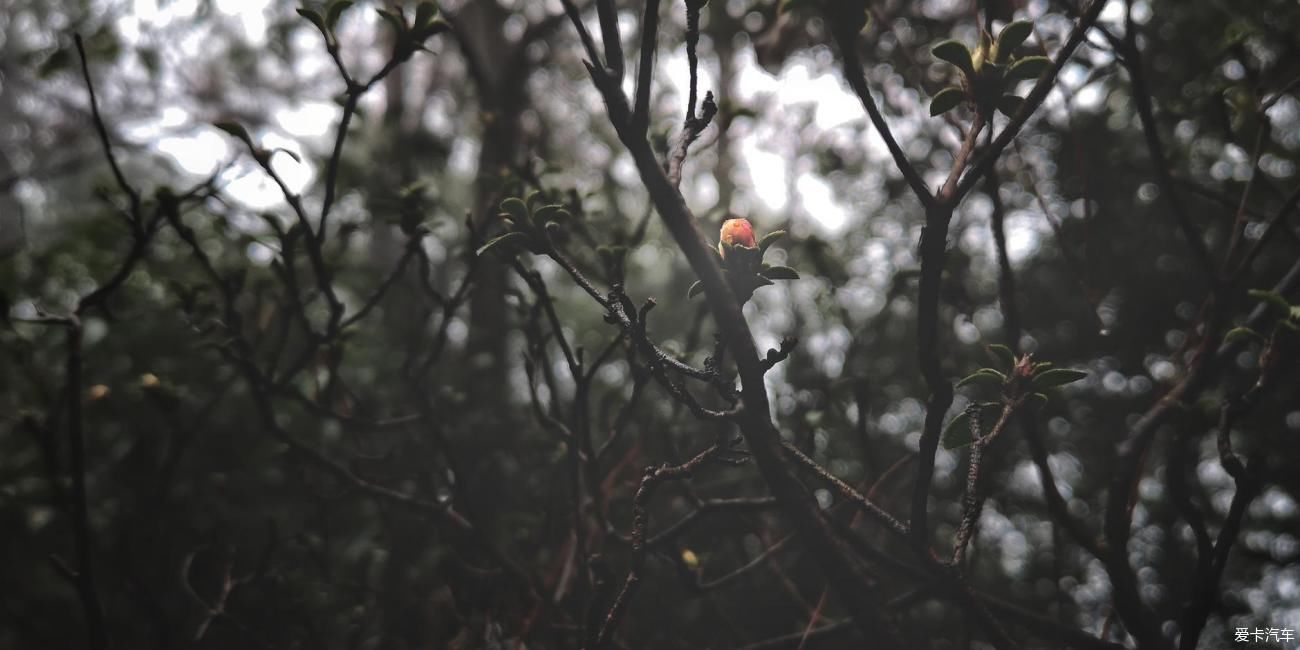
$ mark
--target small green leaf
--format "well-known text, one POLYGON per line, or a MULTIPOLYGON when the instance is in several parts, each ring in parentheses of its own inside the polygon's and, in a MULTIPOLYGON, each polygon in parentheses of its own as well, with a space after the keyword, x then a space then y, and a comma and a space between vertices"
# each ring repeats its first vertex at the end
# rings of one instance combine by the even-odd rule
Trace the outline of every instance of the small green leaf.
POLYGON ((955 387, 960 388, 964 386, 977 383, 981 383, 999 386, 1006 382, 1006 377, 1003 373, 991 368, 981 368, 958 382, 955 387))
POLYGON ((1050 362, 1041 362, 1033 364, 1032 369, 1032 374, 1036 375, 1053 367, 1053 364, 1050 362))
POLYGON ((504 200, 501 204, 501 208, 504 214, 508 215, 516 224, 520 224, 524 226, 531 226, 532 223, 527 206, 523 201, 517 198, 512 197, 504 200))
POLYGON ((1000 31, 994 46, 995 59, 1005 61, 1028 37, 1032 33, 1033 25, 1027 21, 1017 21, 1009 24, 1000 31))
POLYGON ((71 67, 74 60, 70 49, 65 47, 57 50, 49 56, 39 68, 39 77, 46 78, 60 71, 71 67))
POLYGON ((975 71, 970 50, 961 42, 954 40, 948 40, 935 45, 931 53, 937 58, 952 64, 960 69, 968 76, 974 77, 975 71))
POLYGON ((547 204, 545 202, 547 197, 543 191, 537 190, 530 193, 525 197, 524 201, 527 207, 531 211, 536 211, 542 206, 547 204))
POLYGON ((1040 392, 1034 392, 1025 399, 1025 403, 1034 408, 1040 408, 1045 405, 1049 401, 1049 397, 1047 394, 1040 392))
POLYGON ((786 234, 786 231, 782 230, 775 230, 763 236, 758 243, 759 250, 764 252, 777 240, 786 234))
POLYGON ((951 450, 972 444, 973 438, 969 430, 970 411, 963 411, 952 419, 945 427, 942 433, 942 447, 946 450, 951 450))
POLYGON ((318 12, 304 7, 301 7, 296 10, 299 15, 308 20, 320 30, 322 34, 329 35, 329 29, 323 17, 318 12))
POLYGON ((1038 78, 1051 66, 1051 60, 1042 56, 1030 56, 1018 60, 1009 67, 1004 78, 1009 83, 1038 78))
POLYGON ((965 93, 960 89, 956 87, 946 87, 934 96, 930 104, 930 116, 937 116, 955 108, 965 101, 965 93))
POLYGON ((327 10, 326 23, 332 30, 335 27, 342 13, 355 3, 350 0, 336 0, 330 3, 327 10))
POLYGON ((1224 338, 1224 343, 1230 344, 1234 344, 1241 341, 1252 341, 1264 342, 1265 338, 1262 334, 1248 327, 1236 327, 1229 331, 1224 338))
POLYGON ((702 281, 697 281, 692 284, 688 290, 687 299, 692 299, 696 296, 704 292, 704 286, 702 281))
POLYGON ((997 110, 1009 118, 1015 116, 1018 112, 1023 104, 1023 99, 1017 96, 1008 94, 1001 97, 998 102, 997 106, 997 110))
POLYGON ((1048 370, 1034 377, 1032 384, 1035 389, 1040 391, 1049 388, 1061 386, 1079 381, 1087 377, 1088 373, 1076 370, 1062 368, 1048 370))
MULTIPOLYGON (((451 27, 450 23, 441 18, 436 18, 431 23, 420 30, 417 35, 419 39, 423 40, 437 34, 449 31, 451 27)), ((421 51, 432 52, 424 47, 420 47, 421 51)))
POLYGON ((407 27, 404 16, 399 13, 380 8, 375 11, 388 22, 399 35, 403 34, 407 31, 407 27))
POLYGON ((501 247, 526 246, 531 243, 531 238, 526 234, 521 232, 513 231, 504 234, 494 238, 481 246, 476 252, 476 256, 481 256, 493 249, 501 247))
POLYGON ((974 440, 970 430, 970 417, 973 411, 978 414, 981 431, 985 430, 983 425, 988 416, 1001 410, 1001 405, 993 402, 984 402, 973 408, 968 408, 953 418, 945 427, 941 435, 942 447, 947 450, 957 449, 972 444, 974 440))
POLYGON ((1252 289, 1248 291, 1248 295, 1253 298, 1277 307, 1285 312, 1289 312, 1291 308, 1290 304, 1283 296, 1276 292, 1267 290, 1252 289))
POLYGON ((561 205, 554 204, 550 205, 545 205, 535 208, 533 212, 533 218, 537 221, 543 222, 552 221, 558 222, 571 221, 572 215, 561 205))
POLYGON ((624 263, 628 248, 622 245, 602 245, 596 248, 602 264, 602 265, 610 276, 610 282, 621 282, 624 274, 624 263))
POLYGON ((432 22, 438 15, 438 8, 434 2, 420 2, 417 6, 413 25, 414 29, 418 30, 423 28, 432 22))
POLYGON ((995 361, 1009 369, 1015 366, 1016 360, 1014 352, 1008 346, 1001 344, 988 344, 985 348, 989 356, 995 361))
POLYGON ((792 268, 784 266, 772 266, 759 271, 760 275, 770 280, 795 280, 800 278, 799 274, 792 268))

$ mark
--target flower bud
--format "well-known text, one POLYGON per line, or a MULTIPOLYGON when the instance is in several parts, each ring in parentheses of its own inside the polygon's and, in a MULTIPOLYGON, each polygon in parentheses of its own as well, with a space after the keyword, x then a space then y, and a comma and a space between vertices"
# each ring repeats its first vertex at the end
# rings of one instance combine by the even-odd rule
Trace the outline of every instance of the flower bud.
POLYGON ((733 246, 740 246, 752 248, 756 245, 753 227, 747 219, 741 218, 735 218, 724 221, 720 233, 720 243, 733 246))
POLYGON ((690 549, 684 549, 681 553, 681 557, 683 562, 689 569, 694 570, 699 568, 700 561, 697 555, 690 549))

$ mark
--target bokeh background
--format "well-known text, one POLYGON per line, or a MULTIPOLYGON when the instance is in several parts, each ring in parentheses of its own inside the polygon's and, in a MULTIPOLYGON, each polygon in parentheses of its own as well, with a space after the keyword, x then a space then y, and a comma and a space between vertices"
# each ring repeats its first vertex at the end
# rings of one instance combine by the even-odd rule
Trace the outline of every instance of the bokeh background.
MULTIPOLYGON (((583 509, 603 526, 580 545, 601 557, 586 568, 576 558, 567 445, 544 420, 573 414, 576 388, 538 294, 500 259, 473 256, 483 237, 500 231, 499 202, 541 190, 576 214, 564 246, 605 291, 610 285, 597 247, 626 246, 626 291, 637 302, 654 297, 650 338, 698 367, 713 350, 714 327, 700 301, 685 298, 694 276, 661 225, 582 65, 582 49, 558 1, 447 0, 440 5, 451 28, 363 95, 347 133, 324 254, 345 313, 365 316, 322 343, 330 311, 302 248, 285 247, 295 217, 280 186, 218 122, 238 122, 270 156, 271 169, 317 214, 346 88, 318 30, 287 1, 0 1, 0 549, 0 648, 84 648, 87 626, 78 591, 70 419, 84 421, 87 510, 96 593, 116 648, 315 648, 578 647, 588 600, 574 574, 607 572, 617 584, 628 566, 631 499, 644 466, 687 459, 727 430, 694 418, 647 376, 646 361, 624 347, 600 308, 545 257, 519 257, 544 279, 567 340, 600 362, 585 396, 604 499, 583 509), (130 200, 114 180, 93 122, 73 34, 80 33, 113 152, 148 213, 162 189, 188 196, 182 228, 160 223, 144 254, 106 304, 83 314, 82 379, 70 393, 66 341, 59 328, 29 321, 71 311, 131 254, 130 200), (431 504, 452 504, 476 529, 470 538, 440 517, 359 488, 335 470, 431 504), (544 594, 535 603, 484 548, 490 541, 544 594), (322 454, 333 466, 290 448, 283 434, 322 454), (235 317, 251 350, 232 340, 235 317)), ((1300 7, 1294 1, 1112 0, 1040 109, 985 182, 956 210, 943 286, 940 335, 945 373, 956 379, 990 363, 983 346, 1002 342, 1090 376, 1062 390, 1032 417, 1068 512, 1098 536, 1115 444, 1187 372, 1210 287, 1163 202, 1171 190, 1218 260, 1240 217, 1251 245, 1296 186, 1300 139, 1300 7), (1135 29, 1173 186, 1160 185, 1137 112, 1130 73, 1101 28, 1116 36, 1135 29), (1000 298, 999 230, 1015 284, 1011 304, 1000 298)), ((917 245, 925 216, 843 78, 821 16, 767 0, 712 0, 701 18, 700 87, 716 94, 720 113, 690 153, 681 190, 710 235, 728 214, 788 232, 767 260, 797 268, 802 279, 759 290, 745 311, 762 351, 796 335, 799 346, 767 376, 774 420, 786 439, 905 519, 911 468, 880 478, 918 448, 927 392, 916 363, 917 245)), ((625 647, 861 647, 789 522, 762 502, 701 519, 651 548, 645 581, 615 642, 625 647)), ((1048 516, 1032 451, 1018 430, 988 452, 989 494, 967 573, 979 589, 1099 639, 1131 644, 1113 613, 1108 573, 1048 516)), ((1196 540, 1173 494, 1180 490, 1216 534, 1236 488, 1220 463, 1213 434, 1223 402, 1256 381, 1260 345, 1239 346, 1218 378, 1162 428, 1136 487, 1130 555, 1144 600, 1171 639, 1194 586, 1196 540)), ((1245 514, 1201 648, 1230 646, 1235 627, 1300 629, 1300 385, 1290 373, 1236 427, 1238 451, 1265 455, 1268 480, 1245 514)), ((967 114, 929 117, 928 99, 954 77, 929 48, 947 37, 975 43, 983 16, 966 0, 879 1, 861 40, 867 75, 895 134, 932 188, 946 177, 967 114)), ((922 581, 881 569, 878 578, 908 639, 937 647, 984 647, 979 630, 922 581)), ((684 4, 664 2, 650 136, 662 152, 681 127, 687 76, 684 4)), ((649 528, 660 532, 704 499, 767 497, 753 464, 713 468, 656 493, 649 528)), ((371 1, 346 9, 335 28, 340 60, 361 80, 388 62, 395 37, 371 1)), ((1286 211, 1233 294, 1234 323, 1256 308, 1245 289, 1272 287, 1298 259, 1300 220, 1286 211)), ((935 545, 946 549, 961 513, 965 453, 940 450, 931 501, 935 545)), ((1074 25, 1072 1, 995 2, 998 14, 1034 21, 1028 48, 1054 53, 1074 25)), ((617 2, 626 51, 635 62, 641 3, 617 2)), ((1025 647, 1060 648, 1065 643, 1012 628, 1025 647)), ((835 510, 839 497, 809 480, 820 505, 835 510)), ((887 550, 892 542, 863 522, 862 538, 887 550)), ((973 399, 963 388, 952 413, 973 399)))

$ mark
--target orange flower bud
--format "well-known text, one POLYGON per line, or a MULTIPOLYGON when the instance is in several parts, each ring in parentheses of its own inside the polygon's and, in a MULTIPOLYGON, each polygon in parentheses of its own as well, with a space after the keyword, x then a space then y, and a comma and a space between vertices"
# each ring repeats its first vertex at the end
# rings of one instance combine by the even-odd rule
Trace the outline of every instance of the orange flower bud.
POLYGON ((720 243, 735 246, 741 246, 753 249, 756 245, 753 228, 749 221, 743 218, 733 218, 725 221, 722 226, 720 234, 720 243))

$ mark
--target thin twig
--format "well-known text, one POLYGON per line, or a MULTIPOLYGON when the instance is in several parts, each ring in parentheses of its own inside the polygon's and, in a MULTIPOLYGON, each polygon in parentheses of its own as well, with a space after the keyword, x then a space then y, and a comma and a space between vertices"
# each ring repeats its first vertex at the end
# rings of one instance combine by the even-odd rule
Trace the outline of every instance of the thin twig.
POLYGON ((843 71, 846 79, 866 111, 873 125, 885 143, 897 167, 921 204, 927 206, 934 201, 929 189, 896 140, 887 122, 877 106, 865 76, 857 47, 857 31, 850 29, 839 29, 836 24, 831 24, 832 30, 841 53, 843 71))
POLYGON ((610 606, 590 647, 603 649, 610 641, 614 631, 628 608, 632 597, 639 585, 647 554, 648 504, 656 488, 665 481, 688 478, 723 449, 713 444, 685 463, 674 466, 665 464, 658 467, 647 467, 633 500, 632 565, 616 598, 610 606))
POLYGON ((119 187, 129 198, 131 205, 130 211, 134 216, 139 211, 141 199, 139 192, 128 182, 120 167, 114 153, 106 125, 100 113, 96 94, 93 85, 88 67, 88 62, 82 38, 77 32, 74 36, 74 41, 80 59, 83 76, 89 95, 93 121, 107 160, 119 187))

